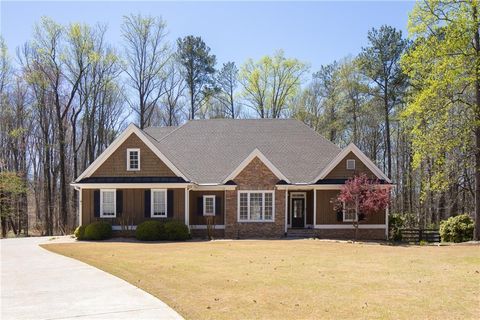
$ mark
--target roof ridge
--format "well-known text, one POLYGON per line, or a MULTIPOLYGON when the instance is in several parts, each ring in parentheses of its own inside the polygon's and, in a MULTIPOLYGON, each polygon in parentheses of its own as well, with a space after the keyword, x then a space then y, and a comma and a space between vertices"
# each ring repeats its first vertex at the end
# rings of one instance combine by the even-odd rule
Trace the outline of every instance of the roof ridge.
POLYGON ((299 121, 299 120, 292 118, 242 118, 244 119, 236 118, 235 119, 229 118, 211 118, 207 119, 191 119, 186 122, 186 123, 190 122, 199 121, 299 121))
POLYGON ((173 133, 180 129, 181 128, 182 128, 190 122, 191 121, 188 121, 186 122, 181 125, 175 127, 175 129, 174 129, 165 135, 159 140, 155 140, 159 142, 161 142, 162 141, 173 133))
POLYGON ((312 131, 317 135, 326 141, 330 144, 334 146, 341 152, 342 150, 342 148, 341 148, 330 140, 325 137, 311 127, 306 124, 302 121, 295 119, 296 120, 302 124, 302 125, 306 127, 310 130, 312 131))

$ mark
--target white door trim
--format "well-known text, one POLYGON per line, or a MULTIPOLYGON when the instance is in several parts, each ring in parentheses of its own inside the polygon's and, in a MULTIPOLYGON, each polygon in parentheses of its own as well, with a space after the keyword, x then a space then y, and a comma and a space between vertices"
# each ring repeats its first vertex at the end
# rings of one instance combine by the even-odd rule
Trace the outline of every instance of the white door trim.
POLYGON ((292 207, 293 200, 294 198, 299 199, 304 199, 304 210, 303 214, 304 218, 304 227, 305 229, 307 225, 306 223, 307 196, 307 192, 298 192, 294 191, 289 193, 290 197, 289 201, 290 207, 289 213, 290 217, 290 227, 292 227, 292 219, 293 205, 292 207))

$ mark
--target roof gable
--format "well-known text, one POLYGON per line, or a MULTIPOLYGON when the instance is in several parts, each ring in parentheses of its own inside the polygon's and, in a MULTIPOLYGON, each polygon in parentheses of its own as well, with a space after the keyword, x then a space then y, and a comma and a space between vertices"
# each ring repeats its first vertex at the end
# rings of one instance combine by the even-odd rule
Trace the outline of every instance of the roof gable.
POLYGON ((353 153, 370 171, 374 175, 379 179, 382 179, 389 183, 393 182, 392 181, 363 153, 355 144, 351 143, 340 152, 321 172, 312 183, 315 183, 319 180, 327 178, 332 171, 350 154, 353 153))
POLYGON ((74 182, 78 182, 85 178, 92 176, 112 155, 131 135, 135 135, 169 168, 175 175, 184 179, 184 180, 188 180, 182 172, 159 150, 145 134, 145 133, 136 126, 134 124, 130 124, 110 145, 79 177, 74 182))
POLYGON ((265 156, 260 150, 256 148, 225 178, 223 180, 224 184, 230 180, 234 180, 234 178, 238 176, 256 157, 280 180, 286 180, 289 184, 289 181, 277 167, 269 160, 265 156))

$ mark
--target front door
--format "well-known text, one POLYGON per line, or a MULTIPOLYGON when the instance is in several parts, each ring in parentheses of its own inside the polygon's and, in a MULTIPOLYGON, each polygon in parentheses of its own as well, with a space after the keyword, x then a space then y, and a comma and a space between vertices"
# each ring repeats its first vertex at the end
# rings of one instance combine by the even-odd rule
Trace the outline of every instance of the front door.
POLYGON ((301 198, 293 198, 292 201, 292 227, 295 228, 304 228, 304 219, 305 199, 301 198))

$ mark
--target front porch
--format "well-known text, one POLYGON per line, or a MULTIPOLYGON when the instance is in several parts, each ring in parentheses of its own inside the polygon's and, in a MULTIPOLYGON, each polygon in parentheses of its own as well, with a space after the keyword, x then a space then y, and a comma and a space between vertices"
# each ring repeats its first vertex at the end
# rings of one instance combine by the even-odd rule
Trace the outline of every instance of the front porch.
MULTIPOLYGON (((337 212, 334 207, 335 200, 340 190, 341 185, 330 185, 328 186, 312 186, 294 187, 286 188, 285 199, 285 210, 286 214, 285 225, 285 236, 291 238, 307 238, 316 237, 321 238, 344 239, 353 238, 355 230, 354 226, 343 211, 337 212)), ((388 234, 388 208, 384 214, 378 214, 370 217, 366 220, 360 222, 358 234, 358 239, 370 239, 383 240, 387 238, 388 234)))

